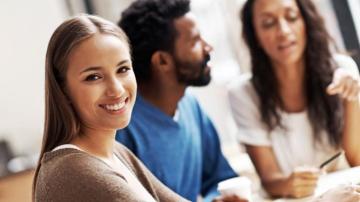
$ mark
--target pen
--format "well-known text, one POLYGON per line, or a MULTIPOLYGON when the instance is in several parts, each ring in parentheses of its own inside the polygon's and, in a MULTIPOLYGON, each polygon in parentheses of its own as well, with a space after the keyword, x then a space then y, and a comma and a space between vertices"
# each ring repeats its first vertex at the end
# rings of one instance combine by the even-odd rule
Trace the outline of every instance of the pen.
POLYGON ((334 160, 338 157, 344 152, 342 151, 341 151, 337 153, 327 160, 322 163, 319 167, 321 169, 328 164, 334 160))

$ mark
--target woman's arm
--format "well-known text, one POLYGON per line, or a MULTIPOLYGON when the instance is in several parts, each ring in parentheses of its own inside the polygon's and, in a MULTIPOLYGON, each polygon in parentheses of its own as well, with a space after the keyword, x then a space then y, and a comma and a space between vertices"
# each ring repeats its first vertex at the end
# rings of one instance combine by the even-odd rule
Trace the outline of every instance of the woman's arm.
POLYGON ((279 167, 275 156, 271 147, 257 146, 252 146, 246 145, 246 149, 261 179, 262 184, 268 193, 273 197, 292 197, 296 198, 308 196, 314 193, 319 175, 319 172, 309 171, 300 171, 294 172, 289 176, 285 176, 281 171, 279 167))
POLYGON ((358 100, 352 101, 345 101, 344 106, 345 104, 344 111, 344 116, 345 124, 344 122, 343 141, 343 148, 345 152, 345 155, 348 161, 351 166, 359 166, 360 164, 360 146, 359 148, 360 140, 360 109, 359 98, 358 100))
POLYGON ((360 143, 360 99, 359 95, 360 91, 360 83, 359 74, 355 75, 349 71, 345 70, 342 68, 338 68, 334 73, 333 82, 328 86, 327 92, 331 95, 339 94, 344 100, 344 128, 342 136, 342 145, 345 152, 346 157, 348 161, 351 166, 360 166, 360 147, 358 146, 360 143))

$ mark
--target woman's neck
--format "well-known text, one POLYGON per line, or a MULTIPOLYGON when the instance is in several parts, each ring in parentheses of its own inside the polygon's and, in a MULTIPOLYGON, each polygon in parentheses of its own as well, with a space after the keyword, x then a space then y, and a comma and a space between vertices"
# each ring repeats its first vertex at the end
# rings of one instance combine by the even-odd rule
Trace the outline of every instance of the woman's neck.
POLYGON ((115 135, 116 131, 114 130, 96 130, 88 128, 84 129, 83 129, 80 135, 73 139, 70 143, 75 145, 77 146, 86 152, 100 158, 105 158, 109 159, 113 158, 114 149, 115 141, 115 135))
POLYGON ((284 105, 285 110, 289 112, 297 112, 305 110, 306 106, 306 102, 305 79, 305 65, 303 60, 299 62, 291 64, 273 64, 276 78, 277 78, 279 87, 279 93, 281 98, 284 105))
POLYGON ((299 62, 288 64, 273 63, 273 64, 275 75, 280 85, 286 87, 293 83, 303 83, 304 81, 305 68, 305 64, 304 60, 300 60, 299 62))

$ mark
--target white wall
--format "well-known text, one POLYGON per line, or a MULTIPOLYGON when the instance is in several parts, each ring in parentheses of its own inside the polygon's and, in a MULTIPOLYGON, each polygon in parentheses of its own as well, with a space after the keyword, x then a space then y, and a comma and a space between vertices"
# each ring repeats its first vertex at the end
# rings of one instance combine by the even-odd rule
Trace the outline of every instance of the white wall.
POLYGON ((7 139, 10 143, 15 153, 29 153, 39 150, 42 136, 44 107, 44 70, 45 54, 49 38, 57 25, 66 18, 67 13, 64 6, 64 1, 58 0, 38 0, 34 1, 20 0, 0 0, 0 24, 1 28, 0 35, 0 70, 1 74, 0 83, 0 139, 7 139))
POLYGON ((349 5, 353 18, 355 26, 357 33, 358 38, 360 41, 360 0, 348 0, 349 5))
POLYGON ((117 23, 120 18, 121 14, 121 11, 127 8, 133 1, 134 0, 93 0, 92 3, 94 7, 95 13, 100 15, 105 18, 115 23, 117 23))
POLYGON ((342 38, 340 30, 336 16, 335 12, 333 9, 332 4, 330 0, 315 0, 314 2, 317 7, 318 10, 324 19, 325 21, 325 25, 330 35, 334 40, 336 44, 341 51, 345 50, 345 47, 344 42, 342 38))

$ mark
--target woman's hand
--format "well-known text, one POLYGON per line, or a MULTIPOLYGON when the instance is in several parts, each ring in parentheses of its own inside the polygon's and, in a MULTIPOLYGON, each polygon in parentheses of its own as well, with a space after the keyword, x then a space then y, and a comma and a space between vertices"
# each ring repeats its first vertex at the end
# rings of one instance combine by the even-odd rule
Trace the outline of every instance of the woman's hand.
POLYGON ((340 185, 340 186, 333 188, 329 190, 323 194, 321 196, 314 199, 313 202, 359 202, 360 200, 360 186, 356 185, 340 185))
POLYGON ((319 169, 313 168, 311 169, 307 169, 295 170, 289 177, 286 182, 287 185, 286 188, 284 195, 287 197, 299 198, 309 196, 313 194, 316 188, 318 180, 319 177, 321 172, 319 169))
POLYGON ((232 195, 221 195, 215 198, 212 202, 248 202, 248 200, 246 199, 244 199, 235 194, 230 194, 232 195))
POLYGON ((338 94, 343 98, 349 101, 354 101, 359 99, 360 89, 360 79, 354 75, 347 71, 342 68, 339 68, 335 70, 332 83, 327 87, 327 92, 329 95, 333 95, 338 94))

